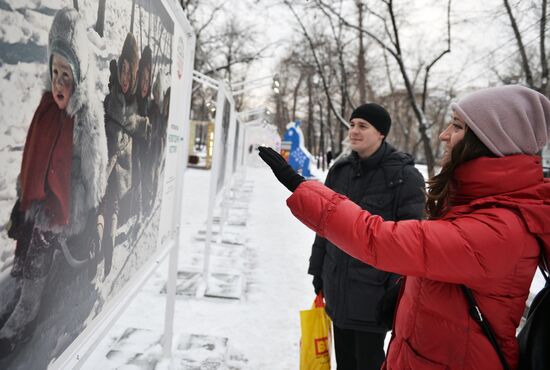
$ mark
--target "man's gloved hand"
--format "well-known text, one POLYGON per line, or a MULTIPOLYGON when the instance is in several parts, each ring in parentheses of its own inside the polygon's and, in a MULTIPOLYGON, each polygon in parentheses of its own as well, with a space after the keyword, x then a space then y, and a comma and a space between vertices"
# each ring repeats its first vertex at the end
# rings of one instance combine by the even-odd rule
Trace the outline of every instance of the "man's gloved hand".
POLYGON ((296 189, 301 182, 305 181, 304 177, 295 172, 293 168, 288 163, 281 155, 269 147, 264 147, 260 146, 258 149, 259 151, 259 155, 264 162, 270 166, 276 177, 284 186, 292 192, 296 189))
POLYGON ((317 295, 322 290, 323 286, 323 281, 321 277, 322 276, 314 275, 313 278, 312 285, 313 283, 315 294, 317 295))

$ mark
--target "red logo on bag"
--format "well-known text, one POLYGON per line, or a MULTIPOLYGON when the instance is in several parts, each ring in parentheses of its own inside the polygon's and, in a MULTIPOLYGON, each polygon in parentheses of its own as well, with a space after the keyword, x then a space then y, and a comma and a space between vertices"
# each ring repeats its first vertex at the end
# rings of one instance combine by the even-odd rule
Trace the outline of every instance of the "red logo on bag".
POLYGON ((320 338, 314 339, 315 345, 315 351, 316 355, 323 355, 328 353, 328 337, 322 337, 324 338, 320 338))

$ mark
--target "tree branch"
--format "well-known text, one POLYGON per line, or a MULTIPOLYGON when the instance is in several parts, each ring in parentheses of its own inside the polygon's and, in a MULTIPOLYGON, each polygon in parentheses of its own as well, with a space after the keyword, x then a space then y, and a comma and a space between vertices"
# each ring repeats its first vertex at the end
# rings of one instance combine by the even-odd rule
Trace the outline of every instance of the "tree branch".
POLYGON ((323 75, 322 69, 315 50, 315 46, 301 19, 296 12, 288 0, 284 0, 284 4, 289 8, 295 17, 299 24, 302 30, 304 35, 308 41, 311 50, 316 64, 317 69, 322 81, 325 94, 330 107, 332 111, 339 120, 341 124, 348 128, 349 128, 349 124, 336 110, 332 101, 324 74, 323 75))
POLYGON ((525 48, 522 37, 517 24, 508 0, 503 0, 507 13, 509 17, 516 41, 519 49, 522 62, 522 67, 526 77, 526 81, 529 87, 534 88, 534 83, 533 78, 525 48))
POLYGON ((546 37, 545 35, 547 19, 547 0, 543 0, 542 5, 540 27, 540 49, 541 71, 541 85, 539 91, 540 92, 545 95, 548 95, 547 87, 548 87, 549 72, 548 61, 546 55, 545 43, 546 37))
POLYGON ((450 21, 451 5, 452 0, 448 0, 447 9, 447 49, 441 52, 426 68, 424 79, 422 98, 422 111, 425 112, 426 108, 427 93, 428 85, 429 73, 432 67, 446 54, 451 52, 451 25, 450 21))

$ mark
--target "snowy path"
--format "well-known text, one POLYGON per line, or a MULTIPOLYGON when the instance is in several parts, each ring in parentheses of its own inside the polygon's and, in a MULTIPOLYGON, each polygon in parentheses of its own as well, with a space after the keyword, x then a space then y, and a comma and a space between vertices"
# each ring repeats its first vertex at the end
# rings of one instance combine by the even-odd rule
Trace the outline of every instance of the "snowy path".
MULTIPOLYGON (((244 262, 245 290, 241 300, 210 298, 177 297, 174 330, 175 345, 185 346, 181 340, 191 334, 200 335, 194 341, 199 350, 187 350, 183 359, 176 352, 174 360, 176 369, 291 370, 299 368, 299 311, 310 307, 313 297, 311 278, 306 272, 310 250, 314 234, 293 218, 284 201, 290 193, 274 179, 270 171, 264 167, 248 167, 245 185, 253 189, 248 206, 247 225, 243 232, 248 239, 245 245, 244 262), (209 356, 218 357, 210 362, 203 360, 209 356)), ((166 281, 167 270, 165 261, 157 270, 113 327, 86 363, 83 369, 168 369, 166 361, 161 361, 161 348, 158 342, 164 326, 165 295, 159 293, 166 281), (136 335, 127 347, 142 354, 131 360, 128 354, 116 354, 121 347, 116 342, 128 328, 147 329, 140 335, 136 335)), ((189 169, 185 177, 184 207, 189 212, 184 212, 183 223, 184 245, 180 253, 180 270, 188 265, 192 249, 200 245, 192 238, 204 227, 208 197, 209 171, 189 169)), ((542 287, 542 278, 538 275, 533 284, 534 292, 542 287)))
MULTIPOLYGON (((314 234, 293 218, 285 203, 288 191, 275 181, 268 169, 248 167, 246 183, 253 185, 248 211, 246 257, 248 266, 245 276, 246 289, 241 300, 210 298, 177 298, 174 331, 176 345, 180 334, 199 334, 227 339, 227 367, 234 369, 296 369, 299 365, 299 310, 309 308, 313 299, 311 279, 307 274, 308 259, 314 234)), ((159 292, 166 278, 166 262, 153 275, 110 331, 86 364, 84 369, 107 368, 137 368, 123 363, 129 359, 111 354, 109 358, 105 357, 113 347, 117 338, 128 328, 148 329, 152 333, 144 341, 149 340, 162 332, 166 297, 159 292)), ((185 183, 184 208, 191 210, 184 213, 183 231, 186 235, 188 244, 180 253, 180 267, 186 264, 186 252, 194 234, 205 225, 206 216, 207 190, 209 182, 209 171, 189 169, 186 174, 185 183)), ((158 346, 147 355, 152 363, 156 362, 155 356, 161 350, 158 346)))

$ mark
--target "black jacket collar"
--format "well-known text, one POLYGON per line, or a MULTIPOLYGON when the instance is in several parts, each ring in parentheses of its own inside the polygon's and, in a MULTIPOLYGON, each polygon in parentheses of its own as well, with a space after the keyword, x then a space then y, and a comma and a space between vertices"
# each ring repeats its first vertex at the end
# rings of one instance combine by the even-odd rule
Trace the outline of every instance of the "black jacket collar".
POLYGON ((380 168, 384 171, 384 175, 388 182, 388 186, 392 186, 399 183, 403 168, 408 165, 414 165, 414 159, 410 154, 398 151, 390 144, 384 141, 375 153, 369 157, 362 160, 357 153, 353 151, 347 156, 335 163, 333 166, 335 168, 348 165, 352 166, 354 172, 356 176, 360 176, 374 169, 380 168))

